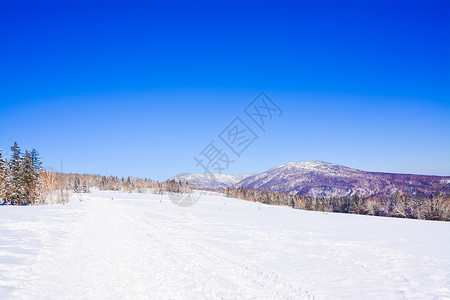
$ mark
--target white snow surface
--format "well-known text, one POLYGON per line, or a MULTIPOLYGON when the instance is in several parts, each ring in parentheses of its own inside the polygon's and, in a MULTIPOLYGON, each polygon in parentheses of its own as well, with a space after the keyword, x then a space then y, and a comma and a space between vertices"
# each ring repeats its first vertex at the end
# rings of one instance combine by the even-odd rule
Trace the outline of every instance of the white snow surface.
POLYGON ((188 208, 177 207, 164 195, 140 194, 97 191, 90 194, 74 195, 67 205, 22 207, 0 206, 0 299, 450 299, 450 223, 304 211, 226 198, 213 192, 202 196, 197 204, 188 208))

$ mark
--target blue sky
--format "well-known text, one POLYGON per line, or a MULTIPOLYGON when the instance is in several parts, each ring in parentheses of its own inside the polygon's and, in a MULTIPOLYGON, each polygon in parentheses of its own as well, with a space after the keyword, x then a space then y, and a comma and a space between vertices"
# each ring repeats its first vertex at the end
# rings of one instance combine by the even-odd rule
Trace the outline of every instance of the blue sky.
POLYGON ((446 1, 246 1, 0 1, 0 147, 6 153, 15 139, 23 148, 39 150, 47 167, 59 168, 61 160, 65 172, 144 177, 161 180, 182 172, 202 172, 193 159, 213 140, 236 161, 224 172, 230 174, 259 172, 290 161, 321 160, 371 171, 450 175, 450 3, 446 1), (234 157, 217 136, 237 116, 241 117, 260 137, 239 157, 234 157), (283 115, 271 121, 265 133, 255 126, 242 110, 263 90, 283 111, 283 115))

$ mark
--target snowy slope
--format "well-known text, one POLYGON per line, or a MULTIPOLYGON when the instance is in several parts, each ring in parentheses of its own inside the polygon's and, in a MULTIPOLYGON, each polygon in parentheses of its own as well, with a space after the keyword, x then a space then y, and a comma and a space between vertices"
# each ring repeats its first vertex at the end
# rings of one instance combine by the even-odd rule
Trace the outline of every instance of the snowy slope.
POLYGON ((181 208, 172 204, 167 196, 105 192, 95 192, 88 195, 76 195, 68 206, 0 207, 0 299, 208 299, 450 299, 450 223, 303 211, 226 198, 216 194, 203 195, 197 204, 189 208, 181 208))
POLYGON ((305 161, 285 164, 275 167, 265 172, 250 176, 233 186, 261 190, 268 190, 295 194, 299 193, 306 196, 348 197, 356 194, 363 197, 390 195, 396 191, 400 191, 407 194, 412 194, 418 192, 429 195, 437 190, 443 193, 450 194, 450 177, 431 176, 404 174, 396 174, 362 171, 335 164, 317 161, 305 161))
POLYGON ((174 177, 170 178, 177 181, 181 181, 188 182, 188 184, 194 188, 215 189, 225 189, 234 185, 251 175, 252 174, 245 174, 231 175, 216 173, 212 173, 208 174, 188 174, 174 177))

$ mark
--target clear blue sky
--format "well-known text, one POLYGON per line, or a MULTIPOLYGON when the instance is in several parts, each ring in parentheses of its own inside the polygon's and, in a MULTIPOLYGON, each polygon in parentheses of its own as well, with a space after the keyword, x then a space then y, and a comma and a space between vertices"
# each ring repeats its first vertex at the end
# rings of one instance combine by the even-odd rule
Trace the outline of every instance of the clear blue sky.
POLYGON ((237 115, 247 122, 242 111, 260 91, 265 91, 283 111, 283 115, 269 124, 265 133, 254 127, 259 138, 238 158, 231 156, 235 161, 226 172, 231 174, 258 172, 289 161, 320 160, 372 171, 450 175, 450 1, 124 1, 0 1, 0 148, 7 152, 15 139, 24 149, 36 148, 42 154, 46 166, 58 168, 62 159, 64 171, 123 176, 129 175, 162 180, 181 172, 201 172, 193 158, 213 140, 220 141, 217 136, 237 115))

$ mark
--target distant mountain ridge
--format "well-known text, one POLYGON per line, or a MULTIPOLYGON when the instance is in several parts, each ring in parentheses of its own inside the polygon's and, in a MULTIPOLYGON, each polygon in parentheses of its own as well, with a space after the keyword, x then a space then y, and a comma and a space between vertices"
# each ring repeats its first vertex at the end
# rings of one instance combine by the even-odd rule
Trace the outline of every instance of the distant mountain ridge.
POLYGON ((406 174, 399 174, 376 172, 368 172, 350 168, 340 165, 318 161, 303 161, 277 166, 259 174, 249 175, 231 175, 217 174, 208 178, 206 174, 191 175, 191 181, 187 182, 195 188, 221 189, 229 187, 273 191, 310 196, 336 197, 341 198, 356 195, 364 197, 391 195, 397 191, 406 194, 420 193, 427 196, 439 190, 441 193, 450 194, 450 177, 406 174))
POLYGON ((225 189, 233 186, 247 177, 251 176, 251 174, 228 175, 224 174, 216 173, 212 173, 208 174, 188 174, 176 176, 170 179, 178 181, 183 181, 188 182, 188 184, 194 188, 213 189, 225 189))

